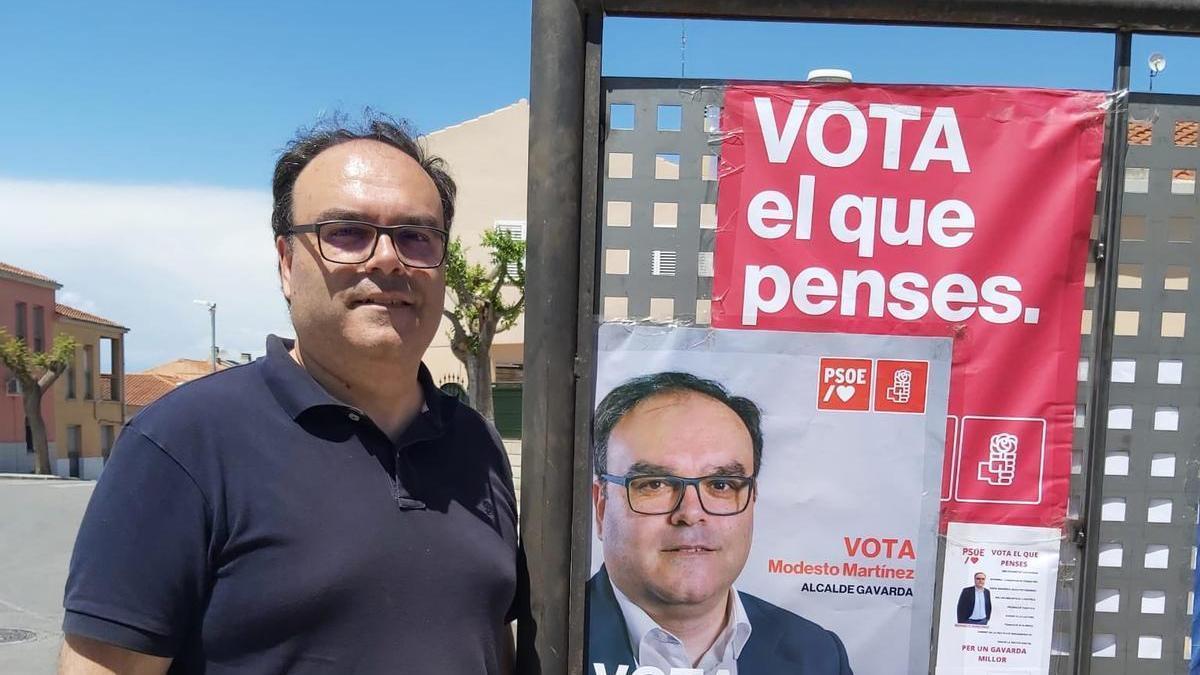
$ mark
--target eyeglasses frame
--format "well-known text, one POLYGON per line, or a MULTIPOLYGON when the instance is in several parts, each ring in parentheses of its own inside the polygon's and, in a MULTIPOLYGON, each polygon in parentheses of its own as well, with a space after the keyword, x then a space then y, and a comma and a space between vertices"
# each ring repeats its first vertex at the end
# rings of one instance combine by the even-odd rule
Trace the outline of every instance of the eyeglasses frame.
POLYGON ((325 260, 334 264, 361 264, 371 259, 376 251, 380 238, 385 234, 391 238, 392 244, 401 262, 408 267, 415 269, 436 269, 444 264, 449 248, 448 232, 442 228, 428 225, 408 224, 389 226, 383 226, 365 221, 345 219, 333 219, 289 227, 288 234, 316 233, 318 253, 325 260), (375 230, 375 238, 370 250, 363 259, 353 262, 346 262, 333 260, 324 253, 320 232, 323 227, 335 224, 347 224, 362 225, 370 227, 375 230), (437 233, 443 239, 442 256, 436 265, 418 265, 410 263, 401 257, 400 250, 395 238, 396 232, 414 229, 437 233))
POLYGON ((677 511, 682 504, 688 486, 694 486, 696 491, 701 508, 709 515, 720 517, 738 515, 745 512, 754 500, 757 487, 755 476, 733 475, 711 475, 692 478, 687 478, 670 475, 661 475, 641 474, 624 476, 606 473, 602 473, 597 476, 601 481, 619 485, 625 488, 627 502, 631 511, 640 515, 668 515, 677 511), (670 479, 681 482, 683 487, 673 508, 665 512, 645 513, 634 508, 628 487, 630 481, 646 478, 670 479), (709 510, 705 504, 703 497, 699 489, 701 482, 710 479, 735 479, 748 481, 750 493, 745 505, 738 511, 730 513, 715 513, 709 510))

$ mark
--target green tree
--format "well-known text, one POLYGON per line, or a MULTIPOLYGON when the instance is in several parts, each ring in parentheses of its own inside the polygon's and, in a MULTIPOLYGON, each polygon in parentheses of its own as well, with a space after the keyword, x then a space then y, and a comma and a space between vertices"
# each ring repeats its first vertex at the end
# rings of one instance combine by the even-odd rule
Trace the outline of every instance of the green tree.
POLYGON ((48 352, 35 352, 28 347, 23 340, 10 336, 0 327, 0 363, 8 369, 19 382, 22 396, 25 418, 30 428, 35 455, 34 472, 38 474, 51 474, 46 426, 41 411, 41 403, 43 396, 72 361, 78 344, 73 338, 61 334, 56 337, 48 352))
POLYGON ((468 394, 475 409, 489 420, 494 420, 492 388, 491 348, 496 335, 512 327, 523 313, 525 276, 525 242, 516 240, 508 231, 490 230, 483 233, 482 244, 488 253, 490 262, 487 266, 467 260, 465 247, 457 237, 449 246, 446 265, 447 290, 452 294, 454 307, 443 312, 453 326, 448 336, 453 354, 464 364, 468 374, 468 394))

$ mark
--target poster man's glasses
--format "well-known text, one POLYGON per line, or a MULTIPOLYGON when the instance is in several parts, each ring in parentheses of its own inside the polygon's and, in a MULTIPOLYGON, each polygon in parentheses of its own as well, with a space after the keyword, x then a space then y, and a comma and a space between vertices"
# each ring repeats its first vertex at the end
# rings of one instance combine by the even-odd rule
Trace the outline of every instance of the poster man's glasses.
POLYGON ((609 474, 600 474, 599 478, 604 481, 625 487, 629 505, 633 512, 644 515, 667 515, 678 509, 688 486, 695 487, 702 509, 708 514, 718 516, 736 515, 746 510, 752 498, 755 488, 755 479, 747 476, 730 476, 718 475, 690 478, 667 475, 652 476, 648 475, 624 476, 609 474))
POLYGON ((330 220, 310 224, 293 226, 289 232, 296 233, 316 232, 319 252, 326 261, 342 264, 360 264, 370 259, 375 251, 381 234, 389 235, 399 258, 406 265, 413 268, 436 268, 444 262, 447 248, 447 232, 439 227, 419 225, 381 226, 366 222, 345 220, 330 220))

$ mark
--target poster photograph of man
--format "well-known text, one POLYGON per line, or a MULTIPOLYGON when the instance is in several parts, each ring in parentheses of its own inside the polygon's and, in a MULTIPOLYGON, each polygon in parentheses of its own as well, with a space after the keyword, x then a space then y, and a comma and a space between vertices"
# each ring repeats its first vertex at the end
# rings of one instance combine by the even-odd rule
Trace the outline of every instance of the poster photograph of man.
MULTIPOLYGON (((927 669, 941 456, 949 350, 940 340, 736 331, 621 324, 602 325, 592 443, 593 565, 587 588, 587 672, 597 675, 706 675, 902 673, 915 662, 927 669), (935 417, 823 409, 822 357, 846 361, 848 355, 865 362, 872 373, 879 357, 920 362, 920 401, 935 417)), ((870 398, 865 375, 859 374, 854 385, 841 385, 846 399, 870 398)), ((889 369, 885 391, 895 379, 889 369)))
POLYGON ((597 535, 603 543, 605 563, 588 584, 591 658, 594 662, 658 667, 665 674, 684 667, 705 673, 779 673, 846 674, 851 673, 843 643, 829 630, 765 600, 736 590, 733 585, 747 561, 753 532, 756 479, 763 450, 759 407, 748 398, 730 395, 720 383, 685 373, 665 371, 632 378, 611 391, 597 407, 594 427, 594 501, 597 535))
POLYGON ((976 572, 973 577, 973 585, 962 589, 957 606, 957 619, 959 624, 976 625, 987 625, 992 615, 992 606, 991 591, 986 588, 986 574, 982 572, 976 572))

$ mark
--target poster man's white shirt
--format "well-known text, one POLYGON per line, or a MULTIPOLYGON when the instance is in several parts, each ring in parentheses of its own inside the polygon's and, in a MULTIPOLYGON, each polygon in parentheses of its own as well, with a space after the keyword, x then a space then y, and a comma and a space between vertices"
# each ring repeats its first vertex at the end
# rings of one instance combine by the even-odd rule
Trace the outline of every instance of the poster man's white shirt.
MULTIPOLYGON (((662 628, 613 584, 613 592, 626 624, 630 642, 634 649, 637 660, 638 670, 649 667, 670 675, 738 675, 737 659, 753 630, 736 589, 730 589, 730 612, 725 626, 713 644, 693 667, 681 640, 662 628)), ((652 671, 648 671, 643 675, 651 675, 652 671)))

